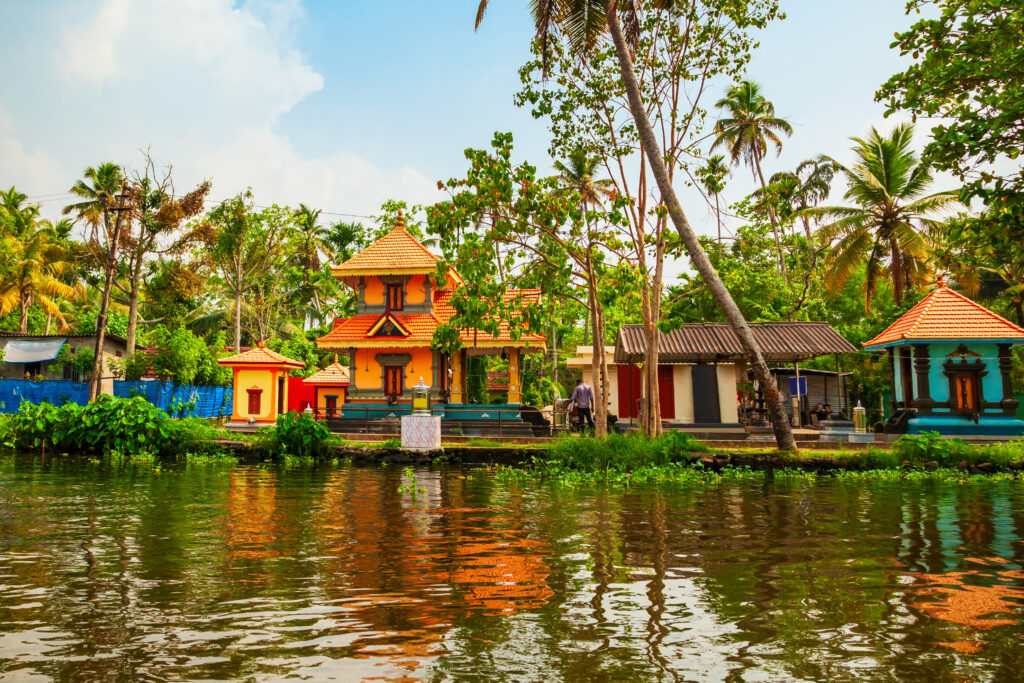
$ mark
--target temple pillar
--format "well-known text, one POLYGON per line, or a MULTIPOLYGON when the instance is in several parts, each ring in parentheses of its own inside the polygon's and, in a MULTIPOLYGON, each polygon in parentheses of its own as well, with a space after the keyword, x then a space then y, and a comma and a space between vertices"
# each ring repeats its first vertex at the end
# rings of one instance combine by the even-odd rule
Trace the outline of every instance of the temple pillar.
POLYGON ((522 401, 522 394, 520 366, 520 352, 518 348, 507 349, 508 363, 509 385, 507 397, 508 404, 520 404, 522 401))
POLYGON ((349 372, 350 384, 347 395, 353 398, 359 394, 356 380, 356 347, 349 347, 349 372))
POLYGON ((935 401, 931 398, 929 377, 930 365, 929 344, 913 344, 914 366, 917 382, 917 397, 913 402, 913 407, 923 414, 931 413, 935 401))
POLYGON ((450 402, 460 404, 464 402, 464 395, 462 387, 464 378, 464 364, 465 352, 462 348, 450 355, 451 386, 450 387, 450 402))
POLYGON ((1019 404, 1014 395, 1012 387, 1012 372, 1013 362, 1010 344, 998 344, 998 362, 1002 386, 1002 399, 1000 403, 1004 416, 1008 416, 1012 417, 1016 415, 1016 411, 1019 404))

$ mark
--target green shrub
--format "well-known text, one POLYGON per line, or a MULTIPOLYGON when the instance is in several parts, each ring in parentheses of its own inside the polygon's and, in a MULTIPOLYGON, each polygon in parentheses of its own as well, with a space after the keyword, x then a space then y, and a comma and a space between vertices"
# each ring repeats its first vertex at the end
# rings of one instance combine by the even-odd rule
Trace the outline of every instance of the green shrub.
POLYGON ((330 432, 324 423, 314 420, 311 416, 296 412, 289 412, 278 417, 274 428, 261 433, 266 440, 270 454, 279 459, 290 457, 303 459, 324 457, 328 451, 330 432))
POLYGON ((690 461, 685 455, 690 452, 707 452, 709 447, 689 434, 677 431, 669 431, 653 439, 637 434, 622 435, 614 433, 603 439, 588 437, 567 437, 554 441, 549 445, 546 460, 550 463, 556 463, 560 468, 585 471, 612 470, 625 472, 645 467, 690 461))
POLYGON ((47 403, 33 404, 24 401, 7 423, 4 444, 10 447, 32 449, 52 449, 70 452, 97 450, 103 452, 116 451, 124 453, 163 452, 171 446, 169 419, 165 413, 142 398, 122 399, 101 395, 98 400, 85 406, 67 403, 60 407, 47 403))

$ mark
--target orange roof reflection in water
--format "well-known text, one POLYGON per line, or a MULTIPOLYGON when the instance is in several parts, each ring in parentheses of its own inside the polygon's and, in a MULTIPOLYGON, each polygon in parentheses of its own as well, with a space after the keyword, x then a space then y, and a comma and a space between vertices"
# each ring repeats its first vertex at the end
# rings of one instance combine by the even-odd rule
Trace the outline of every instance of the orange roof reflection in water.
POLYGON ((228 525, 227 542, 232 558, 264 558, 277 556, 279 552, 270 548, 278 533, 275 523, 275 515, 277 510, 276 497, 276 482, 273 473, 267 472, 249 474, 232 472, 228 498, 228 525))
MULTIPOLYGON (((939 574, 914 573, 908 574, 918 582, 909 588, 908 593, 929 598, 920 602, 912 603, 911 607, 921 610, 932 618, 983 631, 1019 623, 1020 618, 1005 616, 1017 614, 1024 600, 1024 587, 1018 585, 1024 578, 1024 570, 991 570, 996 568, 976 558, 967 558, 970 562, 986 564, 986 570, 972 570, 939 574), (995 585, 977 585, 983 583, 991 583, 994 579, 995 585)), ((937 643, 966 654, 972 654, 981 650, 981 643, 974 641, 953 641, 937 643)), ((1001 558, 986 558, 996 565, 1007 563, 1001 558)))
POLYGON ((519 537, 496 541, 459 544, 458 553, 461 559, 460 566, 451 572, 450 581, 463 595, 469 607, 496 613, 509 614, 517 611, 535 609, 544 604, 553 594, 546 581, 549 571, 537 549, 542 546, 541 542, 519 537))

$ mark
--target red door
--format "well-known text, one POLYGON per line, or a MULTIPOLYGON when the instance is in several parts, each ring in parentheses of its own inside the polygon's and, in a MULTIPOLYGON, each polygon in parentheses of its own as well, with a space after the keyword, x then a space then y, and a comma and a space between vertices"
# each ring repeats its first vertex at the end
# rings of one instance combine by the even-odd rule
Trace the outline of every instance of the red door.
POLYGON ((387 397, 398 397, 401 395, 403 386, 402 377, 403 368, 399 366, 386 366, 384 369, 384 392, 387 397))
POLYGON ((659 365, 658 372, 659 397, 661 416, 663 420, 675 419, 673 371, 673 366, 659 365))
POLYGON ((638 367, 631 365, 617 365, 618 413, 620 419, 639 417, 638 406, 638 400, 642 394, 640 371, 638 367))

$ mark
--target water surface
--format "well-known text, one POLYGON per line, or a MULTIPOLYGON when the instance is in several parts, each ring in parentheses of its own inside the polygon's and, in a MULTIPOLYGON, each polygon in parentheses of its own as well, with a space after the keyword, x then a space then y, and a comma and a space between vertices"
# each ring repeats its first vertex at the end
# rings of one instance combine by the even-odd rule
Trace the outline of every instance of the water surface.
POLYGON ((1024 485, 1016 481, 953 484, 754 481, 694 488, 613 492, 510 488, 483 471, 415 471, 412 480, 399 469, 211 467, 164 468, 22 457, 0 460, 0 677, 15 680, 273 680, 283 678, 315 680, 880 680, 1019 679, 1024 671, 1024 485))

